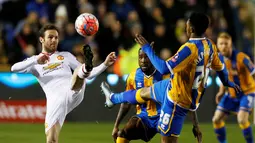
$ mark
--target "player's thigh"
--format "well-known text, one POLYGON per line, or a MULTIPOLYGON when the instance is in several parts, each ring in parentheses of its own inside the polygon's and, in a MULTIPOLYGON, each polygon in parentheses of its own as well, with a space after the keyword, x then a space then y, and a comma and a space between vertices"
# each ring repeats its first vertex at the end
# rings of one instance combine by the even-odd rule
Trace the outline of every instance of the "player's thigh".
POLYGON ((220 123, 221 121, 225 121, 228 116, 229 115, 224 112, 220 110, 218 110, 216 109, 213 117, 212 120, 213 123, 220 123))
POLYGON ((61 125, 57 122, 46 132, 46 136, 47 142, 58 142, 58 138, 61 130, 61 125))
POLYGON ((244 124, 248 122, 249 118, 249 112, 242 110, 240 110, 237 115, 237 119, 239 124, 244 124))
POLYGON ((77 73, 78 73, 78 70, 82 67, 80 66, 76 68, 73 73, 71 83, 71 89, 76 91, 80 90, 83 86, 84 83, 84 79, 80 78, 77 73))
POLYGON ((154 130, 152 130, 147 127, 146 122, 143 121, 143 119, 137 116, 132 116, 122 130, 119 132, 119 136, 122 137, 123 137, 129 140, 134 140, 141 139, 147 142, 157 133, 156 129, 154 130))
POLYGON ((161 110, 160 119, 158 123, 158 127, 159 131, 162 136, 175 137, 179 137, 180 134, 182 129, 183 124, 188 112, 188 110, 180 107, 174 103, 171 102, 167 99, 165 99, 164 103, 162 106, 161 110))
POLYGON ((171 137, 165 136, 161 136, 161 143, 177 143, 178 141, 178 137, 169 136, 171 137))
POLYGON ((85 85, 84 83, 84 87, 78 91, 76 92, 75 92, 71 90, 70 91, 68 99, 67 109, 68 109, 67 113, 71 112, 74 108, 75 108, 82 102, 84 98, 85 89, 85 85))
POLYGON ((171 85, 170 84, 170 80, 168 79, 165 80, 163 80, 156 83, 152 85, 150 89, 151 90, 150 94, 151 93, 150 95, 151 99, 161 104, 163 104, 165 99, 166 99, 165 96, 167 96, 168 87, 169 89, 171 85))

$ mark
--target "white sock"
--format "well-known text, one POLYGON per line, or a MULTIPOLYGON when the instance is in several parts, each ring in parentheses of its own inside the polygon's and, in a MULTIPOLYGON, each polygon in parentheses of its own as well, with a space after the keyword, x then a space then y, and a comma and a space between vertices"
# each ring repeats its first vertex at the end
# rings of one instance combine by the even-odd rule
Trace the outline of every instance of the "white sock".
POLYGON ((81 78, 83 79, 84 78, 88 76, 90 74, 86 71, 85 66, 85 64, 81 64, 83 65, 79 68, 77 75, 81 78))

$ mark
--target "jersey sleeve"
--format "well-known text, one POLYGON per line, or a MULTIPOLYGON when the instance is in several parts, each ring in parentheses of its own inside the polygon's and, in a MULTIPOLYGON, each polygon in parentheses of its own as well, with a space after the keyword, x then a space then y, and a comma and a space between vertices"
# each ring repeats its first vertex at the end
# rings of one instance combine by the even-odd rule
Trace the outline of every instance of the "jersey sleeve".
POLYGON ((224 64, 224 59, 222 55, 218 53, 217 49, 215 44, 211 45, 213 46, 212 49, 213 47, 212 60, 211 68, 216 71, 220 71, 223 70, 225 65, 224 64))
POLYGON ((69 66, 70 66, 72 70, 75 70, 78 66, 82 65, 81 64, 74 55, 68 52, 67 53, 68 60, 69 62, 69 66))
POLYGON ((142 49, 146 54, 155 68, 162 74, 166 74, 170 73, 170 72, 166 64, 165 60, 162 59, 156 55, 152 48, 149 44, 144 44, 146 45, 142 46, 142 49))
POLYGON ((166 61, 167 66, 170 71, 171 74, 173 74, 182 70, 185 69, 190 62, 193 61, 196 55, 194 51, 189 47, 184 45, 185 46, 181 47, 175 55, 166 61))
POLYGON ((33 56, 31 57, 26 59, 20 62, 16 63, 11 67, 11 71, 13 72, 28 73, 32 73, 32 70, 35 64, 36 66, 37 62, 37 56, 33 56))
POLYGON ((248 69, 251 75, 253 75, 255 73, 255 69, 254 65, 248 56, 243 53, 242 54, 241 59, 243 60, 239 61, 248 69))

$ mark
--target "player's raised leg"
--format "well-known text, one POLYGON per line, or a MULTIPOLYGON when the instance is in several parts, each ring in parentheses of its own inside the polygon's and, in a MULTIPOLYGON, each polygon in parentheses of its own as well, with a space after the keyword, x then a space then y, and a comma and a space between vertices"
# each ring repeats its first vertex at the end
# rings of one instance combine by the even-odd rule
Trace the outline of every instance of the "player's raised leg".
POLYGON ((247 143, 253 143, 254 141, 252 130, 252 128, 249 121, 249 113, 251 112, 254 101, 254 96, 255 94, 247 94, 249 95, 242 96, 240 102, 240 109, 237 115, 237 119, 240 127, 241 128, 245 139, 247 143))
POLYGON ((84 78, 88 77, 90 73, 93 68, 92 60, 93 58, 93 54, 89 45, 85 45, 83 48, 83 52, 84 58, 85 63, 75 69, 72 77, 71 89, 75 91, 79 91, 82 87, 84 83, 84 78))
POLYGON ((101 85, 101 89, 105 96, 106 102, 105 101, 105 106, 109 108, 113 107, 116 104, 126 103, 135 104, 142 104, 151 99, 152 100, 153 100, 162 104, 165 97, 165 95, 162 95, 157 92, 164 92, 166 88, 170 85, 170 81, 169 79, 165 79, 156 83, 149 87, 144 87, 137 90, 130 90, 123 92, 117 93, 113 93, 110 88, 108 84, 106 82, 102 82, 101 85), (158 90, 159 88, 160 90, 160 91, 158 90))
POLYGON ((113 93, 110 88, 108 84, 106 82, 102 82, 101 85, 102 92, 104 93, 106 99, 105 106, 109 108, 113 107, 116 104, 126 103, 135 104, 142 104, 144 103, 151 98, 150 93, 151 95, 150 88, 151 87, 146 87, 136 90, 131 90, 119 93, 113 93))

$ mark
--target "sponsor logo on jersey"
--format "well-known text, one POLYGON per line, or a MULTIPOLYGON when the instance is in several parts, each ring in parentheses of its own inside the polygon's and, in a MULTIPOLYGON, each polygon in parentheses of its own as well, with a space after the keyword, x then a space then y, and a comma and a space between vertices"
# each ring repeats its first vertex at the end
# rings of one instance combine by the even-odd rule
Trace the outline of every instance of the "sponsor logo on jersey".
POLYGON ((61 65, 61 63, 53 63, 48 65, 42 68, 45 70, 49 70, 54 69, 61 65))

